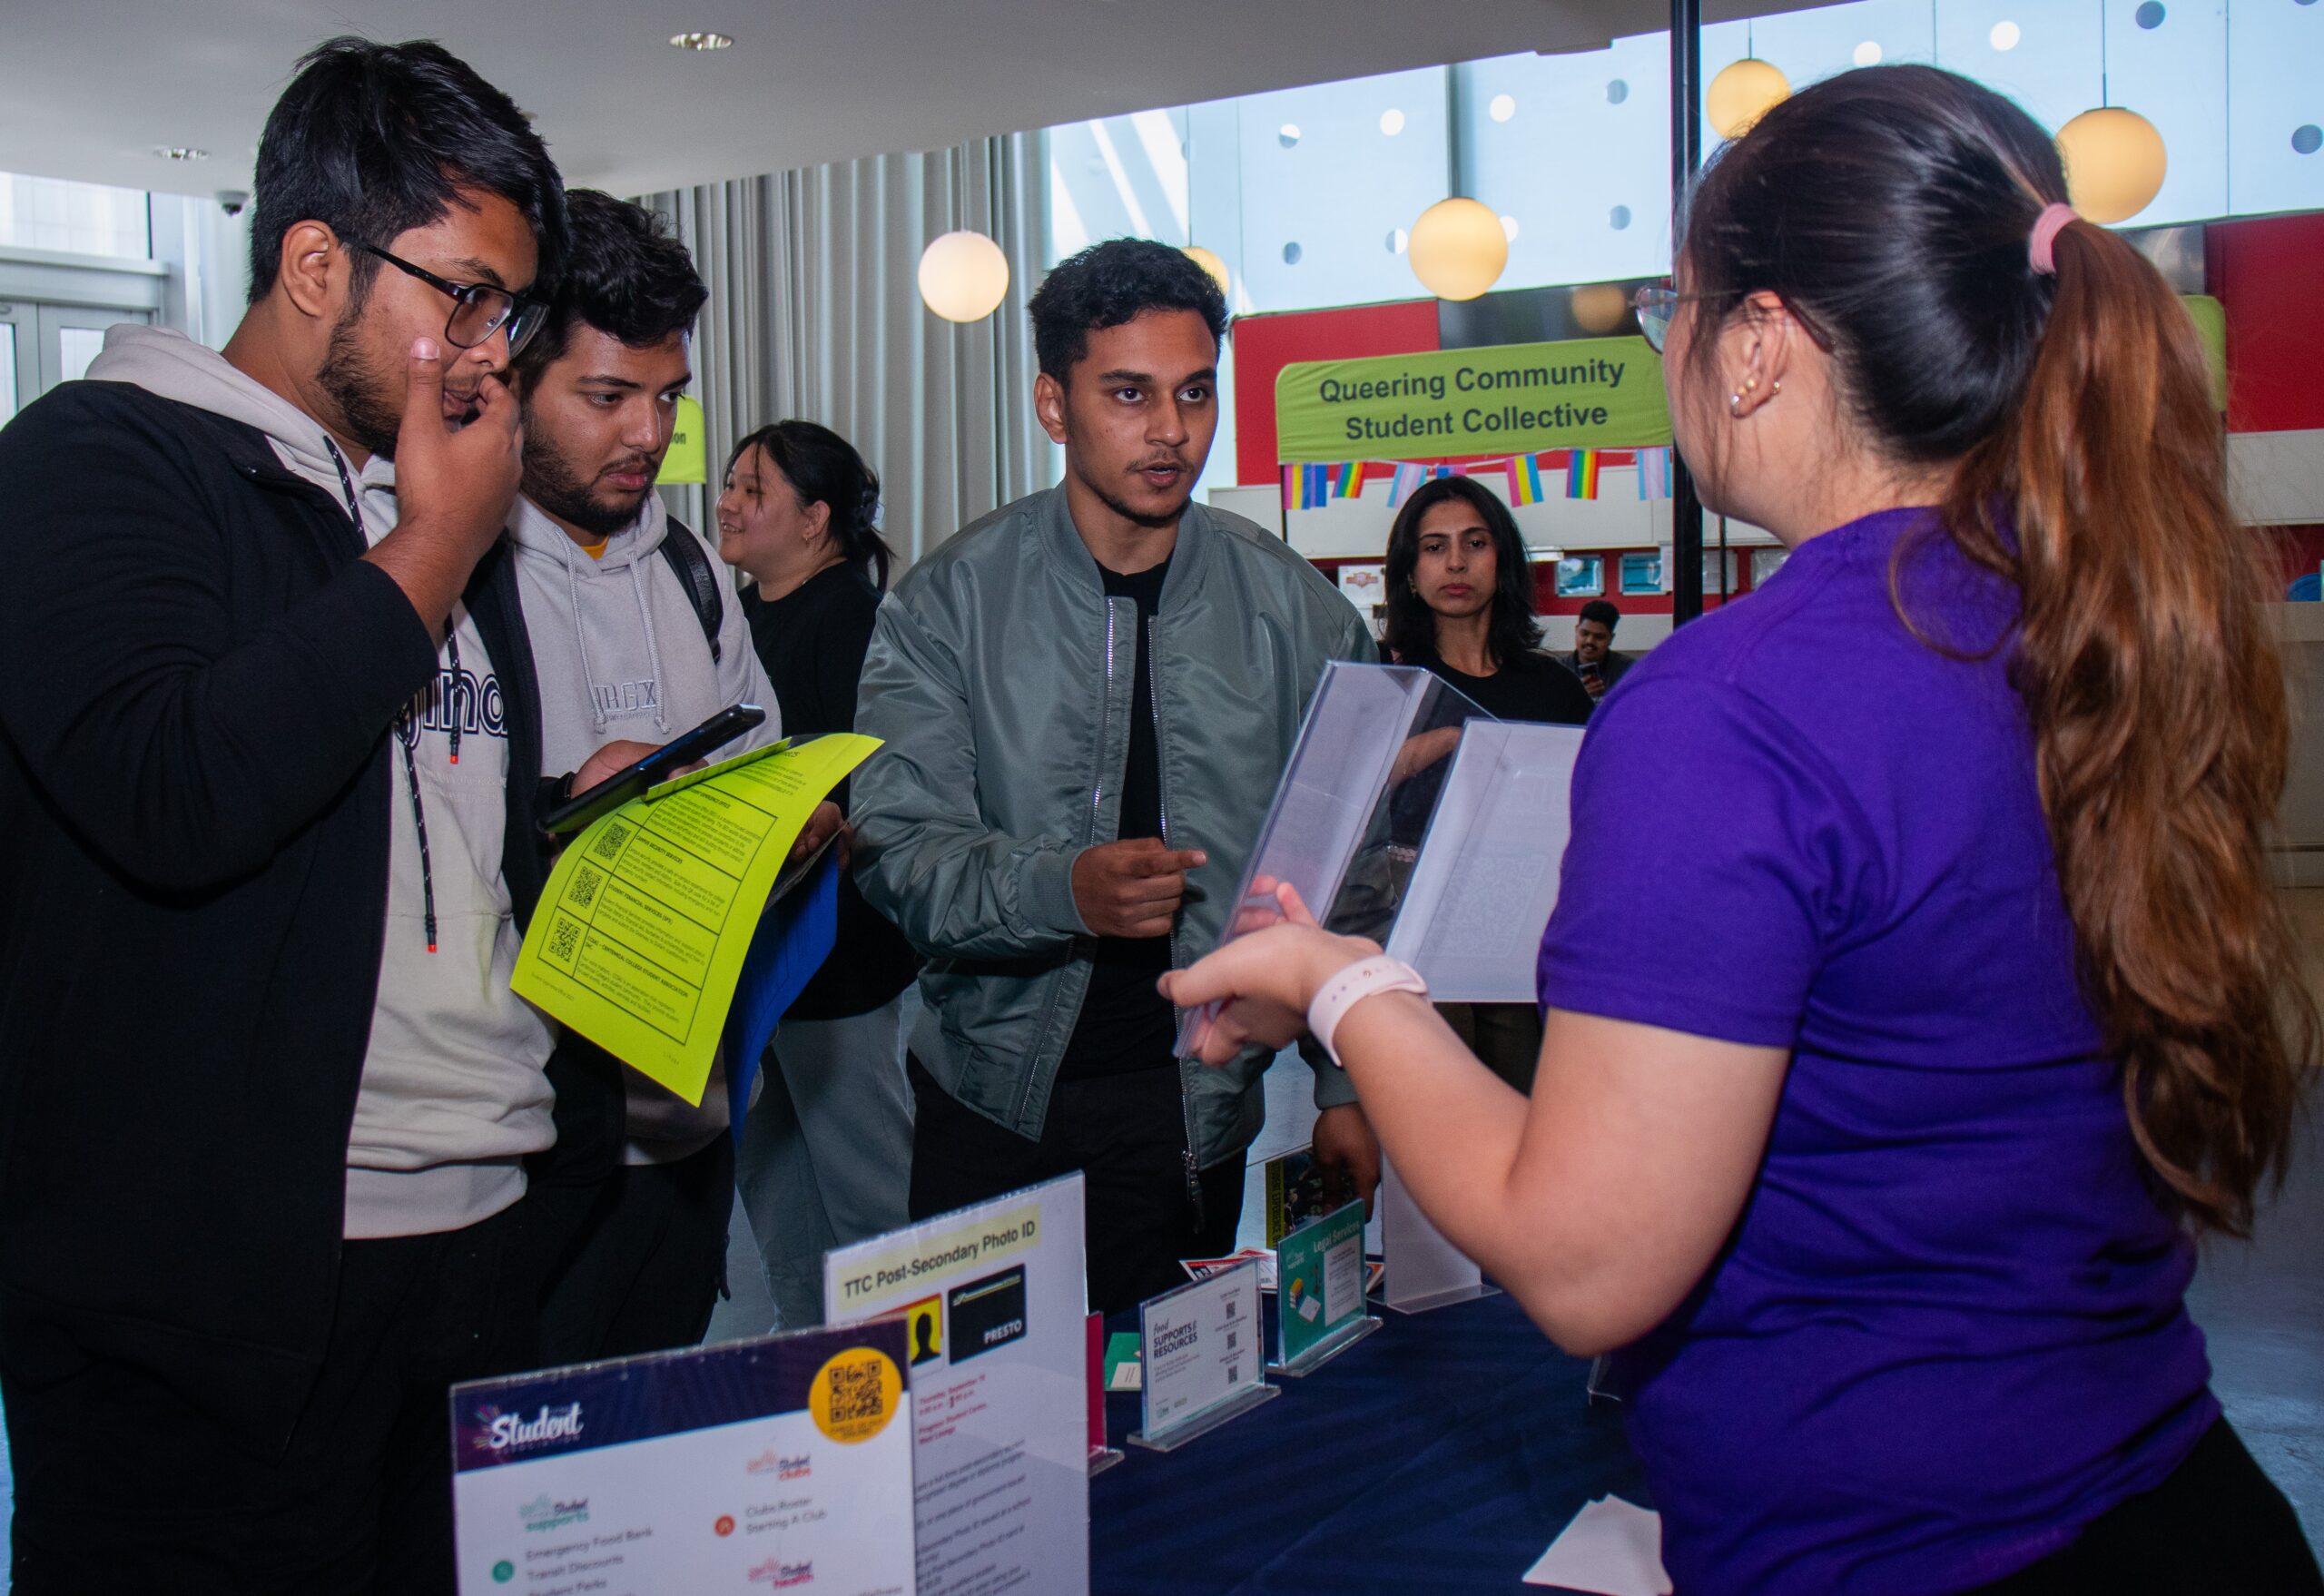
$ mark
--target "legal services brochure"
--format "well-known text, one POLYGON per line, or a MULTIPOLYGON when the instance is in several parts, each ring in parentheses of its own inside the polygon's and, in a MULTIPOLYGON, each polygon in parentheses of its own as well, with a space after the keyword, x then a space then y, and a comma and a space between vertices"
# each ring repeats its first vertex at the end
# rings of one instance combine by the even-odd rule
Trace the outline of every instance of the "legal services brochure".
POLYGON ((1089 1365, 1085 1282, 1083 1176, 1079 1172, 825 1254, 824 1317, 835 1325, 884 1317, 903 1326, 911 1373, 911 1438, 914 1448, 919 1596, 1087 1596, 1088 1587, 1089 1365))
POLYGON ((673 1592, 803 1591, 828 1596, 913 1596, 914 1578, 911 1389, 905 1325, 891 1320, 458 1384, 451 1393, 456 1551, 459 1596, 667 1596, 673 1592))

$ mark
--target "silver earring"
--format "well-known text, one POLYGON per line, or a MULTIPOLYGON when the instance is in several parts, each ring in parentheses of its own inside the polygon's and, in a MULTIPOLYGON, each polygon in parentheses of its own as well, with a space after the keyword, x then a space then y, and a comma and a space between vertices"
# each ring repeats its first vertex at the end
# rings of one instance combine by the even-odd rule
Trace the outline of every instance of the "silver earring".
POLYGON ((1740 390, 1737 390, 1730 395, 1730 416, 1736 419, 1740 419, 1744 393, 1740 390))

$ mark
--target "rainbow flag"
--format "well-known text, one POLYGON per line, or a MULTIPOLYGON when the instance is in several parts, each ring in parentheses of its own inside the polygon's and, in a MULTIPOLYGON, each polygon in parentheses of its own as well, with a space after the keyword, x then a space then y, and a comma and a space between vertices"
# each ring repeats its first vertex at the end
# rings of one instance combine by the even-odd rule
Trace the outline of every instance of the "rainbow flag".
POLYGON ((1360 498, 1367 473, 1374 469, 1368 461, 1350 461, 1335 468, 1337 474, 1334 497, 1342 498, 1360 498))
POLYGON ((1570 451, 1567 470, 1566 497, 1570 499, 1595 499, 1598 495, 1600 450, 1588 448, 1576 448, 1570 451))
POLYGON ((1286 464, 1282 467, 1282 503, 1285 510, 1321 508, 1325 504, 1332 492, 1331 473, 1337 468, 1320 464, 1286 464))
POLYGON ((1543 498, 1541 463, 1539 455, 1526 454, 1512 458, 1507 463, 1508 489, 1507 496, 1512 506, 1538 505, 1543 498))
POLYGON ((1637 449, 1639 494, 1641 500, 1668 499, 1673 496, 1671 451, 1669 447, 1652 447, 1637 449))

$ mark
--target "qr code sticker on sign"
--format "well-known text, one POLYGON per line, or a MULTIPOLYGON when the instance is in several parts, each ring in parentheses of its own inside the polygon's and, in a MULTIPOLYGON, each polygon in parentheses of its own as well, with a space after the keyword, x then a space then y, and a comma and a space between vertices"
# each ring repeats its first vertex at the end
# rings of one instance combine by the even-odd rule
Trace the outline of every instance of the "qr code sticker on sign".
POLYGON ((569 962, 576 953, 579 936, 583 928, 579 922, 559 916, 552 928, 549 952, 551 959, 569 962))
POLYGON ((877 1362, 852 1365, 836 1364, 831 1370, 831 1418, 834 1424, 877 1419, 884 1414, 883 1368, 877 1362))
POLYGON ((586 909, 592 905, 604 879, 601 872, 584 863, 577 868, 565 895, 566 901, 576 909, 586 909))
POLYGON ((631 834, 631 826, 617 822, 606 825, 602 832, 591 845, 591 853, 608 862, 617 859, 631 834))

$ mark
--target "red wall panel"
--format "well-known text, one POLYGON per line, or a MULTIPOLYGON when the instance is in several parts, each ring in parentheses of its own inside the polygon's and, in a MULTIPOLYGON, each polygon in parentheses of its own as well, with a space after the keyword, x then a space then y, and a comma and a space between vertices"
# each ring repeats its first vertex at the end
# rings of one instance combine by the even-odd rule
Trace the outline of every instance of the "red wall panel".
POLYGON ((1237 482, 1255 485, 1275 479, 1278 473, 1275 399, 1276 379, 1285 366, 1300 361, 1433 351, 1440 348, 1436 300, 1430 299, 1332 310, 1237 318, 1234 326, 1237 482))
POLYGON ((2205 229, 2206 288, 2225 306, 2230 430, 2267 431, 2324 429, 2324 314, 2317 307, 2316 277, 2324 261, 2324 212, 2211 224, 2205 229))

